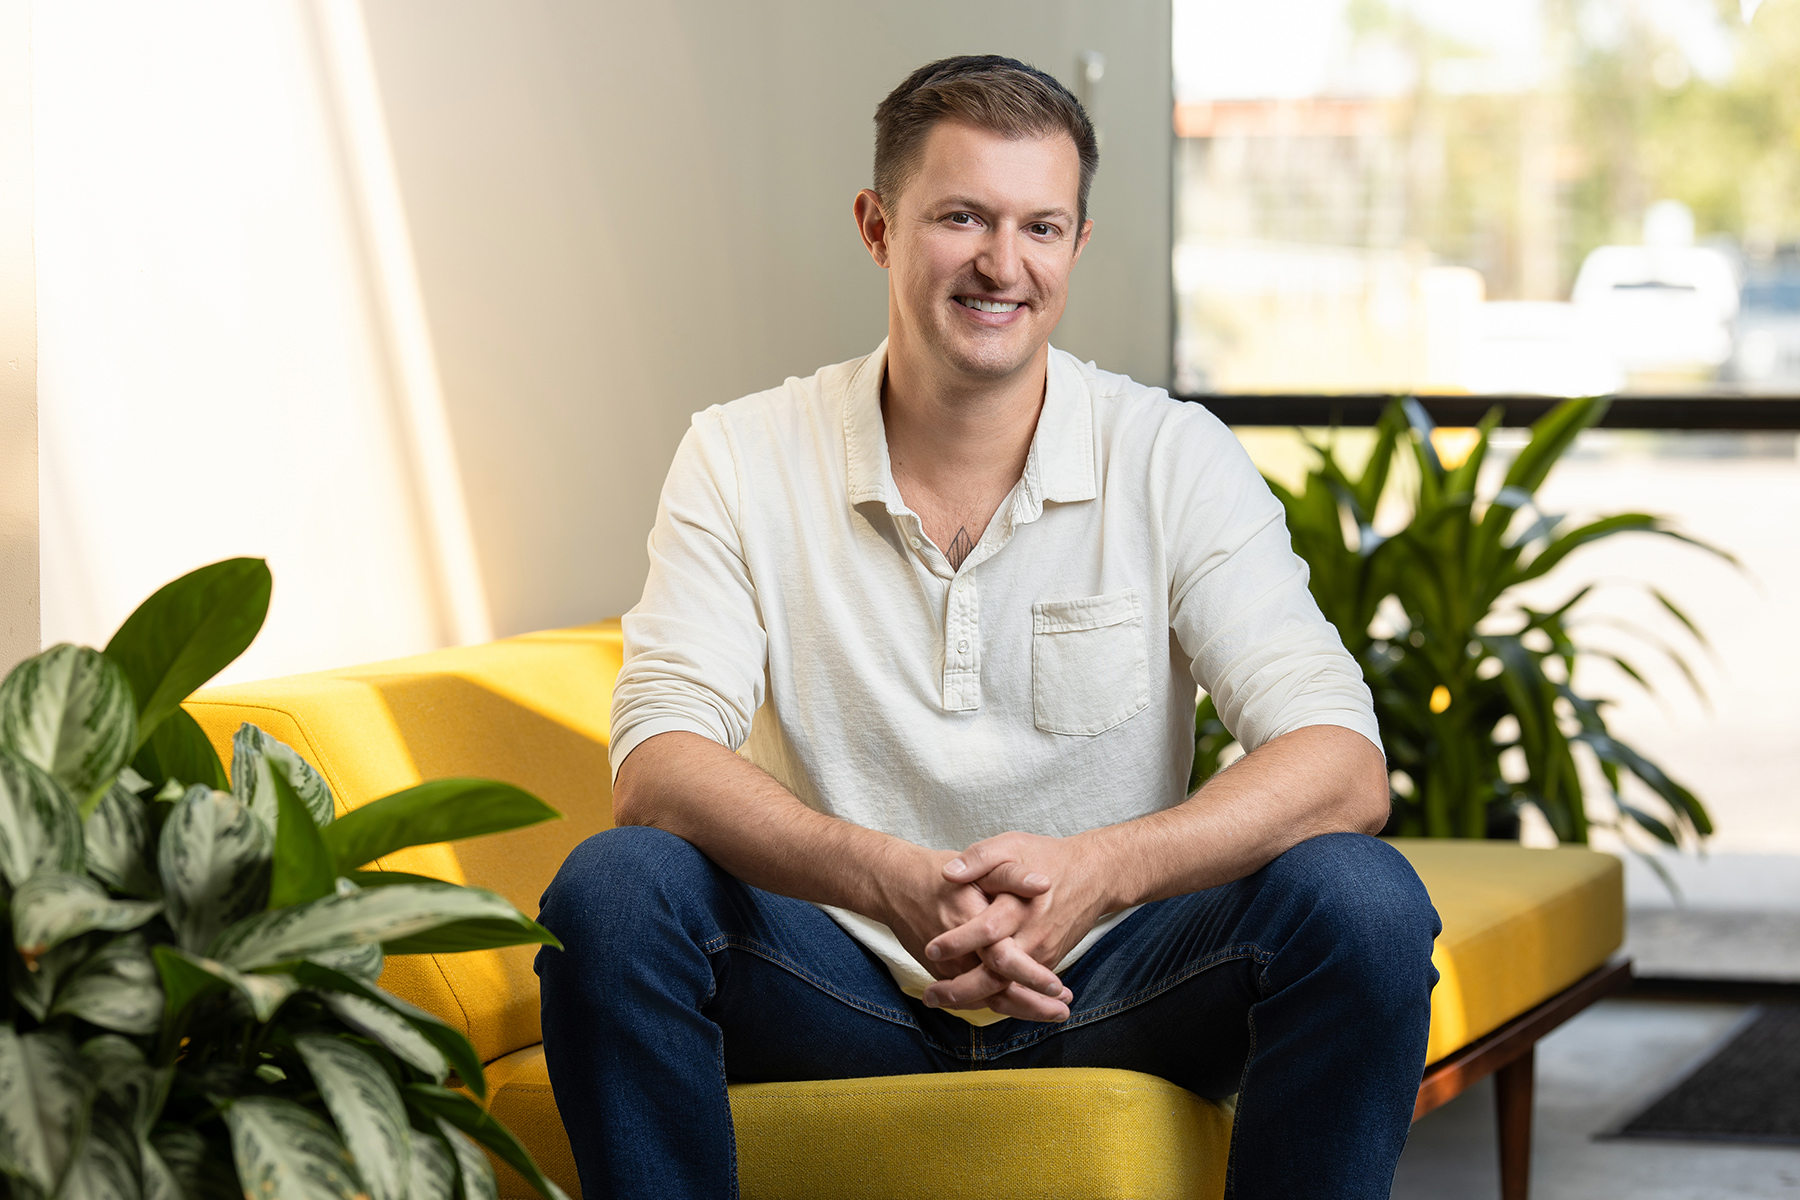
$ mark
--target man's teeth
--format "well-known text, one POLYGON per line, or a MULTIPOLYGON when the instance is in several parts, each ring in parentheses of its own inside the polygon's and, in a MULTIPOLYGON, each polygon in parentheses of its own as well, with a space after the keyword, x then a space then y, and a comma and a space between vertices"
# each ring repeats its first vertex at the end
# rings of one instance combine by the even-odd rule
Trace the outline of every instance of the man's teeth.
POLYGON ((966 297, 956 297, 957 301, 967 307, 985 312, 1004 313, 1013 311, 1020 307, 1019 302, 998 302, 966 297))

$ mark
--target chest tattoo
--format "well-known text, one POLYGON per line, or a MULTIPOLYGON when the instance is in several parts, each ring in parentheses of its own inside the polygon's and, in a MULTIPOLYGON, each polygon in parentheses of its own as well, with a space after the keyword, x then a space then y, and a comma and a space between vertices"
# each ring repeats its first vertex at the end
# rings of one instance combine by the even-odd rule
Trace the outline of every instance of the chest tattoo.
POLYGON ((959 569, 975 546, 965 526, 960 528, 945 551, 946 558, 954 569, 959 569))

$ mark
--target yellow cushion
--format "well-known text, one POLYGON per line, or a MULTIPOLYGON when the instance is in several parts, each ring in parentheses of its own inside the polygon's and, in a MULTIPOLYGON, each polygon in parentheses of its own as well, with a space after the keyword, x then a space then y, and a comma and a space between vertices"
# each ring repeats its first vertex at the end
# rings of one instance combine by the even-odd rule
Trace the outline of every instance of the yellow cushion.
POLYGON ((1394 839, 1393 844, 1409 859, 1428 890, 1445 926, 1432 955, 1441 978, 1433 994, 1427 1062, 1434 1062, 1551 997, 1603 964, 1624 939, 1623 864, 1614 856, 1577 847, 1537 850, 1504 843, 1456 840, 1394 839))
MULTIPOLYGON (((618 621, 534 634, 383 663, 201 691, 185 705, 229 764, 231 735, 247 720, 290 745, 324 774, 343 812, 427 779, 464 775, 497 779, 527 788, 564 814, 566 819, 475 841, 411 848, 378 861, 379 868, 417 873, 495 890, 534 916, 545 887, 572 847, 612 823, 607 748, 612 687, 622 660, 618 621)), ((463 954, 391 958, 382 985, 463 1028, 485 1061, 541 1041, 537 982, 531 967, 535 946, 463 954)))
MULTIPOLYGON (((746 1200, 824 1200, 828 1198, 982 1200, 1023 1192, 1069 1200, 1211 1200, 1223 1194, 1231 1111, 1153 1076, 1122 1070, 1068 1068, 987 1071, 804 1083, 731 1085, 730 1096, 738 1144, 741 1193, 746 1200)), ((554 1107, 540 1046, 509 1055, 489 1067, 490 1111, 532 1149, 540 1168, 573 1196, 579 1195, 572 1153, 554 1107)), ((520 1177, 502 1166, 500 1195, 507 1200, 527 1200, 534 1195, 520 1177)))

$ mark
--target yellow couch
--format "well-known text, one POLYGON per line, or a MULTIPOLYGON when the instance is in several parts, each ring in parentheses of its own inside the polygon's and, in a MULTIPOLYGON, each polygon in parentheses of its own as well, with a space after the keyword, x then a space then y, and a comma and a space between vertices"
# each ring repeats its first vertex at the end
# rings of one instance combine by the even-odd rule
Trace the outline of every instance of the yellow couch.
MULTIPOLYGON (((428 778, 479 775, 529 788, 566 815, 563 821, 465 843, 415 848, 381 861, 379 865, 492 888, 535 915, 540 894, 569 849, 611 822, 607 744, 611 691, 622 657, 617 621, 340 670, 202 691, 186 705, 225 757, 237 725, 248 720, 294 747, 325 774, 342 812, 428 778)), ((1063 1069, 732 1086, 742 1188, 746 1200, 809 1197, 991 1197, 994 1179, 1030 1179, 1035 1193, 1065 1198, 1217 1197, 1222 1194, 1231 1112, 1155 1077, 1118 1070, 1063 1069)), ((1488 843, 1402 841, 1397 844, 1420 872, 1445 923, 1433 957, 1442 977, 1433 1000, 1429 1060, 1446 1062, 1598 969, 1623 939, 1622 877, 1617 859, 1580 849, 1536 851, 1488 843)), ((543 1061, 532 946, 493 952, 390 958, 383 985, 463 1028, 487 1064, 492 1112, 524 1141, 549 1176, 579 1196, 568 1138, 556 1114, 543 1061)), ((531 1196, 522 1180, 502 1166, 501 1196, 531 1196)))

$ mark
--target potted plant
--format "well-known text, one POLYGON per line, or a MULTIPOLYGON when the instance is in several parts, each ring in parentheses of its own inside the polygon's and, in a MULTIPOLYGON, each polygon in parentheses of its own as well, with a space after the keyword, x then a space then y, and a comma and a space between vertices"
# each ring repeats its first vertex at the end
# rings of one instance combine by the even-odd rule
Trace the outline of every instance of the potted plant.
MULTIPOLYGON (((1530 440, 1487 495, 1477 487, 1500 409, 1483 419, 1466 460, 1447 468, 1433 447, 1431 420, 1415 399, 1397 399, 1383 412, 1366 465, 1354 476, 1341 465, 1331 445, 1314 447, 1319 459, 1296 492, 1269 481, 1284 507, 1295 550, 1311 567, 1310 591, 1360 665, 1371 690, 1393 781, 1391 833, 1440 837, 1518 837, 1520 807, 1534 805, 1562 841, 1587 841, 1590 806, 1609 805, 1621 833, 1628 822, 1671 846, 1694 842, 1713 830, 1706 809, 1692 792, 1607 730, 1604 701, 1579 694, 1572 686, 1576 664, 1584 655, 1609 659, 1645 688, 1645 677, 1624 658, 1578 644, 1575 612, 1594 589, 1582 586, 1553 608, 1537 609, 1519 600, 1515 588, 1542 577, 1582 546, 1625 532, 1649 533, 1699 544, 1651 514, 1623 513, 1579 524, 1539 512, 1534 495, 1562 454, 1606 412, 1604 397, 1565 401, 1533 425, 1530 440), (1386 537, 1374 529, 1376 508, 1397 477, 1392 469, 1400 453, 1416 463, 1405 526, 1386 537), (1586 793, 1574 754, 1577 745, 1592 755, 1607 786, 1602 797, 1586 793), (1650 812, 1620 796, 1625 775, 1635 776, 1659 799, 1661 812, 1650 812), (1503 754, 1517 748, 1523 770, 1503 769, 1503 754)), ((1207 697, 1197 711, 1194 786, 1216 770, 1231 739, 1207 697)), ((1663 608, 1698 638, 1699 630, 1667 596, 1650 589, 1663 608)))
POLYGON ((8 931, 0 1032, 0 1168, 14 1196, 86 1200, 240 1197, 322 1200, 493 1197, 496 1183, 483 1145, 547 1196, 562 1195, 478 1101, 487 1091, 480 1060, 462 1033, 376 986, 385 954, 459 951, 555 939, 499 895, 418 876, 362 869, 397 848, 499 832, 558 815, 518 787, 476 779, 426 782, 337 817, 326 781, 293 750, 248 724, 237 733, 229 775, 181 701, 249 646, 266 614, 272 581, 262 560, 232 559, 200 569, 160 589, 129 617, 104 651, 62 644, 18 665, 0 685, 0 898, 8 931))

